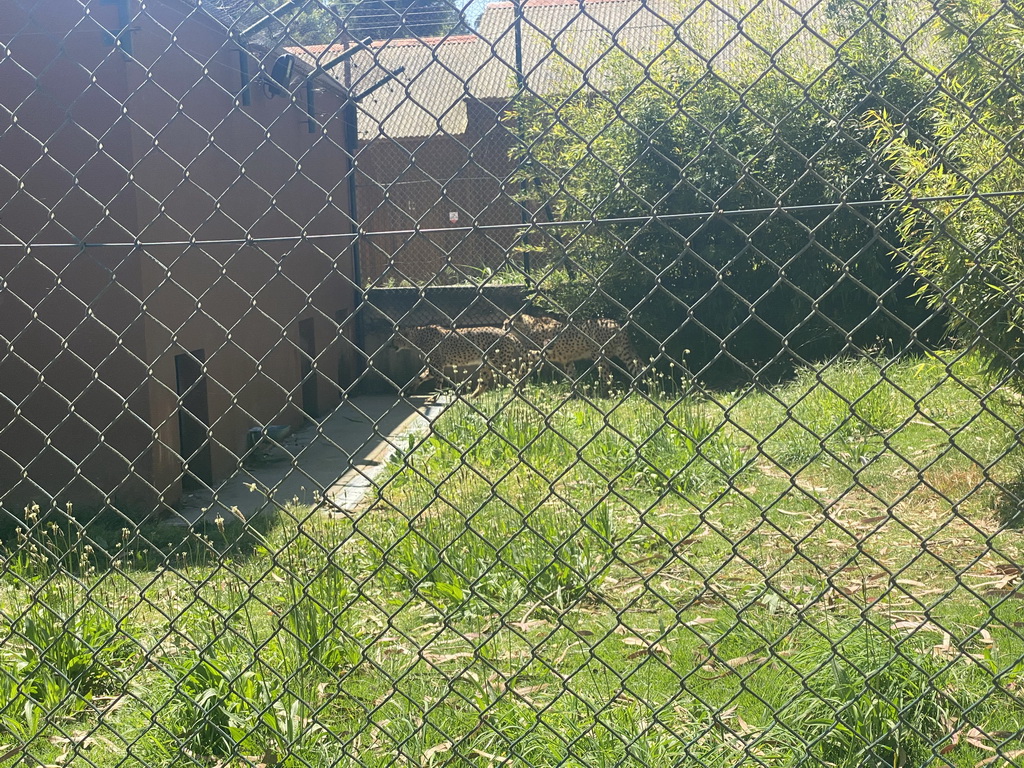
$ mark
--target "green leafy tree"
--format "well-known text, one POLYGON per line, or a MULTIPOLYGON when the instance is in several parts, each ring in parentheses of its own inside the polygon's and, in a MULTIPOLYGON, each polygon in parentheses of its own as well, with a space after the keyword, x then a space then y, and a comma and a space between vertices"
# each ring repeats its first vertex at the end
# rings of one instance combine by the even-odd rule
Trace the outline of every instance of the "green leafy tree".
POLYGON ((849 201, 877 199, 889 182, 869 145, 872 135, 863 118, 870 109, 883 107, 909 120, 927 87, 928 75, 908 62, 894 32, 905 20, 885 1, 868 7, 842 2, 815 18, 819 33, 837 42, 831 45, 809 35, 796 38, 774 18, 771 3, 747 19, 744 32, 712 66, 700 55, 701 43, 666 40, 654 62, 626 55, 607 57, 588 76, 602 85, 587 92, 524 100, 514 111, 524 148, 518 153, 525 194, 544 205, 555 220, 585 223, 561 229, 545 243, 534 242, 537 286, 543 301, 561 312, 626 316, 643 330, 650 347, 692 351, 691 363, 730 357, 745 364, 760 364, 782 351, 784 357, 811 358, 838 352, 849 342, 866 345, 878 338, 907 337, 925 314, 909 297, 914 288, 889 257, 896 237, 882 210, 843 204, 849 201))
POLYGON ((875 113, 876 140, 899 178, 890 193, 905 200, 900 227, 910 268, 926 282, 921 292, 933 306, 949 307, 952 324, 964 341, 980 348, 994 368, 1020 381, 1024 339, 1024 158, 1022 139, 1024 120, 1024 4, 1018 0, 951 0, 936 6, 942 22, 941 39, 960 54, 943 76, 928 105, 931 139, 917 136, 886 110, 875 113))

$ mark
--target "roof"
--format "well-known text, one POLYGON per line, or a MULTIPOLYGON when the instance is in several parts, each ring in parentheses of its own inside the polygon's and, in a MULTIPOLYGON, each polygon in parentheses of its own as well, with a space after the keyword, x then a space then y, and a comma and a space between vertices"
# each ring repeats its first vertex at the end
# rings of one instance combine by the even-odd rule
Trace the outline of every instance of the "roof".
MULTIPOLYGON (((466 131, 468 98, 505 102, 517 92, 514 2, 504 0, 487 4, 474 34, 379 41, 352 55, 347 64, 335 67, 331 73, 358 94, 401 66, 405 72, 360 102, 360 139, 425 137, 437 134, 459 135, 466 131)), ((610 53, 625 51, 642 63, 653 59, 673 40, 680 40, 709 63, 722 60, 741 34, 742 22, 750 11, 741 10, 741 0, 528 0, 520 4, 523 13, 520 27, 523 79, 527 91, 544 95, 570 92, 584 85, 599 89, 609 82, 602 64, 610 53)), ((812 36, 806 25, 817 0, 765 0, 752 6, 761 14, 770 12, 790 36, 812 36)), ((315 66, 346 50, 344 45, 314 45, 287 49, 315 66)))
MULTIPOLYGON (((528 0, 520 5, 531 7, 561 5, 580 6, 579 0, 528 0)), ((490 8, 513 8, 516 4, 510 1, 490 3, 490 8)), ((591 7, 602 2, 619 2, 622 0, 586 0, 586 6, 591 7)))
MULTIPOLYGON (((190 15, 195 15, 209 20, 228 37, 237 41, 233 35, 239 32, 237 15, 249 4, 248 0, 158 0, 163 4, 177 6, 190 15)), ((246 41, 245 48, 260 65, 270 70, 276 57, 289 50, 283 47, 270 47, 246 41)), ((325 86, 337 92, 342 92, 341 84, 331 77, 323 77, 318 80, 317 86, 325 86)), ((303 76, 311 74, 314 69, 301 56, 296 70, 303 76)))
MULTIPOLYGON (((405 47, 418 46, 435 47, 440 44, 453 45, 478 42, 480 36, 473 34, 443 36, 372 41, 368 46, 372 49, 379 50, 386 47, 405 47)), ((303 53, 316 55, 329 54, 338 54, 352 46, 337 43, 318 45, 307 45, 293 48, 303 53)))
MULTIPOLYGON (((404 72, 359 102, 359 132, 361 140, 372 140, 379 137, 425 137, 439 133, 459 135, 465 132, 467 125, 466 99, 475 93, 477 85, 475 73, 484 68, 489 50, 477 35, 463 35, 446 38, 421 38, 379 41, 357 52, 344 63, 336 66, 329 72, 355 95, 365 91, 403 66, 404 72)), ((287 50, 314 67, 325 63, 347 50, 350 45, 292 47, 287 50)))
MULTIPOLYGON (((673 0, 529 0, 521 6, 522 64, 525 86, 530 92, 545 95, 569 91, 585 84, 600 88, 607 85, 607 77, 602 75, 600 64, 616 51, 624 51, 648 61, 667 43, 667 38, 682 21, 681 3, 673 0)), ((493 43, 495 57, 492 68, 505 71, 503 77, 492 74, 484 78, 492 90, 485 97, 495 98, 511 96, 515 89, 515 5, 511 2, 498 2, 487 6, 479 22, 479 35, 493 43)))

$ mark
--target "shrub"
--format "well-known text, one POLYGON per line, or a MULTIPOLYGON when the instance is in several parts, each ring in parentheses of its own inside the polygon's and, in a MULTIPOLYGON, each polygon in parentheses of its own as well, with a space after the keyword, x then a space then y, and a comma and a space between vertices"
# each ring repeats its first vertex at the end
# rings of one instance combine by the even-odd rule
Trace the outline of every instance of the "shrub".
POLYGON ((646 332, 648 346, 665 345, 678 360, 688 348, 692 370, 724 352, 745 364, 764 362, 786 346, 788 356, 807 359, 839 352, 849 340, 864 345, 878 338, 904 339, 927 315, 911 298, 914 287, 889 256, 896 236, 883 208, 846 206, 844 201, 879 199, 887 181, 868 145, 872 134, 862 118, 869 109, 881 107, 910 120, 928 82, 928 75, 912 66, 896 41, 913 20, 909 10, 884 1, 866 9, 857 4, 830 4, 811 15, 817 32, 837 47, 793 32, 766 7, 744 19, 743 34, 709 66, 699 45, 690 47, 673 38, 649 66, 624 55, 606 57, 591 80, 605 79, 608 88, 522 102, 516 113, 524 147, 518 158, 531 196, 539 197, 557 220, 589 223, 558 229, 559 236, 533 245, 544 268, 532 277, 544 303, 559 312, 629 317, 646 332))
POLYGON ((875 112, 876 139, 899 179, 891 193, 905 200, 900 227, 910 266, 925 282, 921 292, 934 307, 949 307, 953 327, 982 353, 994 367, 1020 379, 1019 359, 1024 352, 1024 223, 1020 211, 1024 196, 1014 192, 1024 189, 1024 163, 1019 154, 1020 127, 1024 124, 1024 68, 1020 56, 1020 41, 1024 33, 1024 4, 1018 1, 956 0, 943 4, 942 34, 961 53, 931 97, 928 112, 932 119, 930 140, 915 134, 886 110, 875 112))

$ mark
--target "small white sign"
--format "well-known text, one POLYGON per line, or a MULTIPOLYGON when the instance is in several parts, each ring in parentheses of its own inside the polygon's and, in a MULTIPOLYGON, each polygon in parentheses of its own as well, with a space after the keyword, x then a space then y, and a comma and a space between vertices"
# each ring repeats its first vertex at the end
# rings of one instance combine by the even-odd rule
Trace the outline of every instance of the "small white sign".
POLYGON ((449 214, 449 220, 451 224, 456 224, 459 219, 459 215, 457 211, 450 211, 449 214))

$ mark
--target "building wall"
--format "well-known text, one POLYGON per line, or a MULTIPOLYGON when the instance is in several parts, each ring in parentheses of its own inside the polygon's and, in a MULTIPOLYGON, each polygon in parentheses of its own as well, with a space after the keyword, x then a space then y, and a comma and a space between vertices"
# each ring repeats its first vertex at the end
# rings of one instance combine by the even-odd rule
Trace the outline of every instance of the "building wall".
MULTIPOLYGON (((350 328, 336 325, 353 314, 350 238, 333 236, 350 232, 345 175, 348 169, 337 90, 318 85, 314 103, 321 122, 310 134, 305 90, 273 98, 256 82, 249 89, 250 105, 235 105, 241 86, 238 50, 215 21, 175 0, 148 3, 143 14, 133 0, 129 58, 105 43, 102 26, 117 29, 117 7, 91 0, 87 18, 80 3, 66 0, 0 0, 0 37, 14 52, 0 64, 0 74, 15 85, 0 96, 7 130, 0 137, 1 243, 90 243, 86 248, 0 247, 0 266, 6 285, 0 292, 0 333, 9 348, 0 365, 0 504, 9 511, 31 497, 91 505, 115 503, 138 515, 178 501, 182 487, 175 357, 196 350, 205 350, 213 477, 223 477, 236 467, 251 426, 302 421, 300 320, 313 321, 318 410, 325 413, 339 401, 339 386, 350 383, 356 358, 350 328)), ((250 76, 260 78, 260 60, 250 56, 250 76)))
POLYGON ((15 515, 22 504, 54 494, 63 499, 98 501, 114 491, 134 496, 141 490, 125 480, 133 461, 141 475, 149 468, 146 390, 137 388, 145 372, 143 330, 129 321, 139 312, 140 272, 129 248, 76 247, 75 243, 124 241, 136 218, 134 198, 122 193, 132 166, 129 123, 120 116, 119 103, 128 93, 123 60, 102 43, 103 26, 117 26, 116 8, 97 5, 93 17, 84 21, 78 3, 31 3, 0 1, 0 38, 11 52, 0 60, 0 257, 0 423, 0 505, 15 515))
POLYGON ((510 262, 521 263, 521 255, 511 253, 518 234, 514 226, 521 223, 520 207, 514 201, 516 186, 508 180, 513 167, 508 154, 514 139, 500 120, 501 108, 477 100, 467 103, 468 130, 462 136, 440 134, 425 138, 384 138, 362 144, 357 155, 359 215, 367 234, 360 249, 363 285, 413 283, 452 284, 479 276, 484 269, 498 270, 510 262), (465 227, 511 225, 503 228, 465 231, 465 227), (458 212, 458 223, 450 223, 449 212, 458 212), (409 233, 413 229, 438 230, 409 233))

